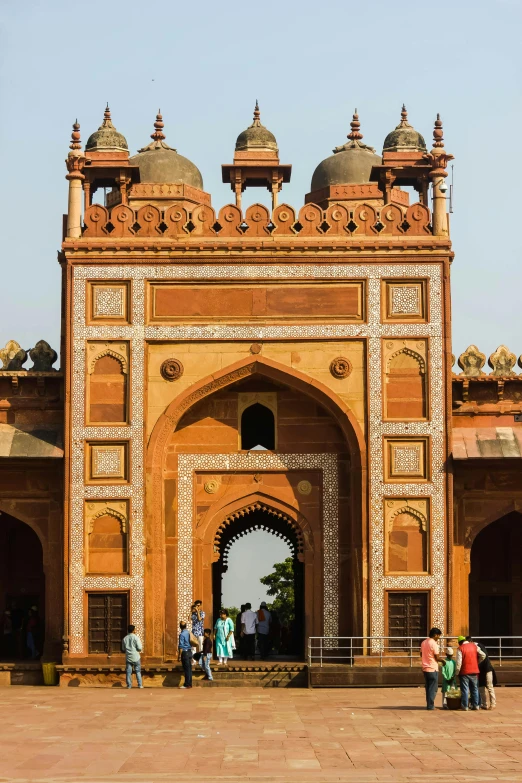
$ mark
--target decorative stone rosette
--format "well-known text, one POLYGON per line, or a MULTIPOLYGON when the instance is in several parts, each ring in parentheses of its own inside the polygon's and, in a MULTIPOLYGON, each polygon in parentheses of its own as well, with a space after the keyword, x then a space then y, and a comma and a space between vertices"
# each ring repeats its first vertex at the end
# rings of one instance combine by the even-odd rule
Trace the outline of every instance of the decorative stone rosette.
POLYGON ((183 375, 184 369, 183 364, 178 359, 170 358, 163 362, 160 368, 160 374, 165 380, 171 382, 179 379, 183 375))

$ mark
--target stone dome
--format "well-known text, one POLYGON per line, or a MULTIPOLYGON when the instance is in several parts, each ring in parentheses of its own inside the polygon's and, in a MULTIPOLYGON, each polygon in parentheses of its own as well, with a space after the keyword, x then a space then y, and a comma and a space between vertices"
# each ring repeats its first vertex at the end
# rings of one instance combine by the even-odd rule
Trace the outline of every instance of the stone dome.
POLYGON ((258 102, 256 102, 253 119, 253 123, 248 128, 241 132, 237 138, 235 148, 236 151, 258 150, 269 150, 278 153, 278 148, 276 138, 260 121, 260 112, 258 102))
POLYGON ((393 152, 405 150, 423 152, 427 151, 426 144, 423 137, 408 121, 406 107, 403 105, 401 113, 401 122, 386 136, 383 147, 383 152, 393 152))
POLYGON ((380 156, 376 154, 373 148, 361 143, 362 135, 359 130, 360 124, 356 110, 351 123, 351 132, 348 136, 349 142, 333 150, 334 154, 321 162, 315 170, 312 177, 311 188, 312 192, 334 185, 359 184, 369 183, 372 167, 383 163, 380 156))
POLYGON ((140 149, 138 153, 129 159, 130 165, 139 167, 141 183, 154 183, 185 184, 203 190, 203 181, 202 176, 196 165, 165 143, 165 136, 162 130, 164 126, 161 113, 158 113, 154 124, 155 130, 151 137, 154 141, 144 148, 140 149))
POLYGON ((108 104, 104 113, 104 118, 101 126, 93 133, 88 138, 85 148, 86 151, 102 151, 107 150, 128 151, 128 145, 124 136, 116 130, 112 122, 108 104))

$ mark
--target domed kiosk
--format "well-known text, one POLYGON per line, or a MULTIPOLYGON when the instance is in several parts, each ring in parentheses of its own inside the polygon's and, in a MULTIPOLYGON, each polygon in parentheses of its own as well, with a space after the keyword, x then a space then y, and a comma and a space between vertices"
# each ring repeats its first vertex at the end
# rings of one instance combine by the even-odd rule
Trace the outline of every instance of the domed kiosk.
POLYGON ((233 164, 223 164, 222 169, 222 181, 230 184, 231 188, 235 193, 237 207, 241 207, 241 194, 248 187, 266 187, 272 194, 272 207, 277 206, 277 198, 283 183, 290 182, 291 170, 291 165, 280 164, 278 147, 276 139, 273 133, 261 123, 259 105, 256 99, 252 124, 238 135, 236 142, 233 164))
POLYGON ((187 185, 202 190, 203 186, 203 180, 200 172, 194 163, 180 154, 173 148, 166 144, 163 130, 164 126, 161 113, 159 111, 154 124, 155 131, 151 134, 152 142, 129 159, 129 165, 138 167, 140 183, 156 184, 163 183, 187 185))

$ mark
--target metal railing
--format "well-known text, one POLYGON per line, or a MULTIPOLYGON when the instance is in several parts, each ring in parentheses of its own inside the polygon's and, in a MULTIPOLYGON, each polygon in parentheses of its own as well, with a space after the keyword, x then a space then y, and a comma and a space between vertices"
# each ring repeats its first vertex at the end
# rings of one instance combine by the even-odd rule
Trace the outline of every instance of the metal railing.
MULTIPOLYGON (((369 666, 378 660, 380 667, 394 665, 405 665, 409 661, 409 668, 417 667, 420 662, 420 644, 426 637, 357 636, 359 637, 308 637, 308 665, 342 664, 354 667, 356 658, 367 658, 369 666)), ((483 644, 493 662, 500 666, 509 661, 522 661, 522 636, 479 636, 472 639, 483 644)), ((452 646, 456 655, 458 645, 456 636, 442 636, 438 643, 443 655, 445 646, 452 646)), ((359 662, 364 665, 364 661, 359 662)))

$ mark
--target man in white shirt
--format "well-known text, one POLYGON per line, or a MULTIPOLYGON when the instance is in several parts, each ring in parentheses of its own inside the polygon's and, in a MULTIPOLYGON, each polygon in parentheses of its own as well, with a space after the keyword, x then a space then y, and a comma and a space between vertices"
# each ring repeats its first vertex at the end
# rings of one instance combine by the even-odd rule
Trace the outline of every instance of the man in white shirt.
POLYGON ((244 643, 245 658, 248 660, 255 660, 255 646, 256 630, 258 623, 257 613, 253 612, 250 603, 245 603, 245 610, 241 617, 241 633, 244 643))
POLYGON ((270 647, 270 638, 269 636, 271 620, 271 614, 265 601, 262 601, 257 614, 258 621, 257 630, 257 637, 260 654, 262 660, 266 660, 268 658, 270 647))

